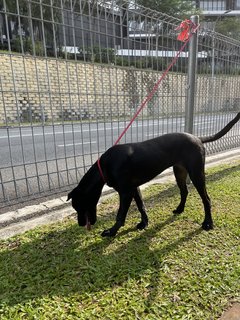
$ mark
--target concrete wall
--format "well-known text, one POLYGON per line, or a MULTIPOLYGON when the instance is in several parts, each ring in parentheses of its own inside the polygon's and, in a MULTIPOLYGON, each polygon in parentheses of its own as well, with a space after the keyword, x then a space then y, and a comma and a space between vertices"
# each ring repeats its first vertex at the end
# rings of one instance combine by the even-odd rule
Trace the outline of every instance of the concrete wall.
MULTIPOLYGON (((5 123, 31 121, 40 121, 44 116, 46 120, 54 120, 97 119, 126 117, 132 114, 162 73, 149 70, 143 70, 80 62, 40 58, 35 58, 27 56, 0 54, 0 122, 5 123)), ((169 74, 162 83, 144 113, 150 115, 157 113, 163 114, 174 111, 182 112, 185 104, 185 75, 169 74)))
MULTIPOLYGON (((88 119, 117 119, 130 116, 136 109, 150 91, 162 73, 146 69, 127 68, 108 65, 93 64, 76 61, 56 59, 35 58, 31 56, 0 54, 0 124, 8 124, 16 122, 54 121, 88 119)), ((184 113, 186 93, 186 74, 169 73, 162 82, 152 99, 144 110, 144 116, 160 116, 168 114, 179 114, 184 113)), ((212 111, 212 98, 216 102, 214 108, 223 109, 228 100, 233 104, 238 94, 240 82, 239 77, 229 77, 214 80, 215 85, 213 90, 213 80, 208 77, 199 75, 197 83, 196 106, 197 111, 212 111)))

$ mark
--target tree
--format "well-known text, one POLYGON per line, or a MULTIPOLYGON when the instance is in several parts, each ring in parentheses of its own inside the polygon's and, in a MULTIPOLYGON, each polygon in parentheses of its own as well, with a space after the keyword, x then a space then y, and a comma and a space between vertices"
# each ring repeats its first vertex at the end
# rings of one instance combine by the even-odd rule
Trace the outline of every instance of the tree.
POLYGON ((236 17, 228 17, 224 19, 223 19, 216 23, 215 30, 217 32, 227 36, 235 39, 240 40, 240 18, 236 17))
POLYGON ((137 0, 137 3, 144 6, 160 12, 166 13, 166 14, 181 18, 184 17, 189 16, 189 12, 190 13, 192 14, 196 12, 196 8, 193 4, 193 1, 189 0, 137 0))
MULTIPOLYGON (((43 2, 39 1, 18 0, 18 7, 16 7, 15 1, 9 0, 4 1, 6 5, 6 9, 9 14, 8 19, 15 23, 15 32, 17 35, 22 27, 25 34, 29 35, 31 27, 34 36, 36 40, 43 41, 43 29, 51 32, 51 23, 47 23, 52 21, 53 18, 56 23, 60 18, 59 12, 57 10, 53 10, 50 4, 52 2, 47 3, 47 1, 43 2), (42 16, 43 16, 44 21, 40 21, 42 16), (43 28, 42 23, 44 26, 43 28)), ((0 9, 4 7, 3 0, 0 0, 0 9)), ((55 0, 55 6, 60 5, 60 0, 55 0)))

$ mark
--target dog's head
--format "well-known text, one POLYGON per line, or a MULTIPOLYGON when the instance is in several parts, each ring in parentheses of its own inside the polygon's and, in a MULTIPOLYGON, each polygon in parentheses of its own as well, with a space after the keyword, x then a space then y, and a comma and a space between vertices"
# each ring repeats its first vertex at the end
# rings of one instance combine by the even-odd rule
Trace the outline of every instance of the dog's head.
POLYGON ((76 210, 78 219, 78 222, 79 226, 85 226, 89 231, 92 225, 94 225, 97 219, 96 212, 96 205, 92 204, 91 201, 86 194, 82 193, 77 189, 79 188, 74 188, 68 195, 67 201, 71 200, 72 198, 72 207, 76 210))

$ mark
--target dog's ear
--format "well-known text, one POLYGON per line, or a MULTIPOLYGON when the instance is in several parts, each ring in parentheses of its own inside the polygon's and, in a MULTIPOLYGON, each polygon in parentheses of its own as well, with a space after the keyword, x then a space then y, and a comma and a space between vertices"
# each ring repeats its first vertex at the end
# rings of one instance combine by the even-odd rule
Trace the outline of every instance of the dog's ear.
POLYGON ((72 192, 68 193, 68 196, 66 201, 70 201, 68 200, 72 199, 72 192))

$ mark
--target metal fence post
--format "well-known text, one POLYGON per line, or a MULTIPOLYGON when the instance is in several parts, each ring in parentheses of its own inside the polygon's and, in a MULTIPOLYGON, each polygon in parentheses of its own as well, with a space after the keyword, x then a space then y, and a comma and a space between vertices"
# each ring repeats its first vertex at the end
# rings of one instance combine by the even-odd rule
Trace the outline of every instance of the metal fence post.
MULTIPOLYGON (((193 121, 194 109, 195 87, 196 77, 197 55, 197 51, 198 39, 197 30, 192 36, 189 43, 189 49, 188 68, 187 89, 187 93, 185 119, 185 132, 192 133, 193 133, 193 121)), ((194 25, 197 25, 199 22, 199 16, 195 15, 190 18, 194 25)))

